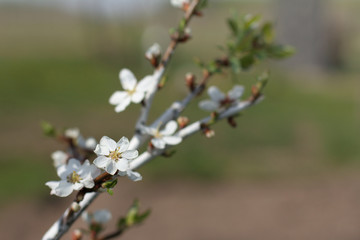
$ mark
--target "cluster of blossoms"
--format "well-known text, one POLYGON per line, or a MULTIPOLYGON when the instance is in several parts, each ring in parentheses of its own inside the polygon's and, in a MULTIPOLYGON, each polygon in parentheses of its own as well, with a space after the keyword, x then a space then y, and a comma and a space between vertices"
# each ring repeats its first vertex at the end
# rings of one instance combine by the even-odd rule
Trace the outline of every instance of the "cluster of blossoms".
POLYGON ((235 85, 226 95, 222 92, 215 86, 212 86, 208 88, 208 95, 210 96, 210 100, 204 100, 199 103, 199 107, 205 111, 216 112, 220 113, 221 112, 232 106, 237 104, 244 91, 244 87, 239 85, 235 85))
MULTIPOLYGON (((82 136, 77 128, 71 128, 64 131, 64 137, 70 140, 72 144, 77 146, 86 151, 93 152, 97 155, 92 164, 87 160, 83 161, 76 159, 69 153, 62 151, 57 151, 52 154, 54 165, 57 169, 57 173, 61 180, 59 181, 50 181, 45 184, 51 188, 51 194, 63 197, 70 195, 75 190, 80 190, 84 188, 90 189, 94 187, 94 181, 101 173, 106 172, 110 175, 115 176, 125 176, 134 181, 138 181, 143 178, 139 173, 131 170, 130 166, 130 162, 137 158, 139 154, 137 150, 129 150, 129 140, 124 136, 117 142, 106 136, 102 137, 98 145, 94 138, 88 138, 86 139, 82 136)), ((147 76, 138 82, 133 73, 127 69, 122 69, 119 74, 120 83, 124 91, 115 91, 111 96, 109 100, 110 104, 115 105, 115 112, 123 112, 131 102, 136 103, 141 103, 144 99, 147 93, 155 90, 157 81, 152 75, 147 76)), ((154 148, 161 149, 165 149, 166 145, 174 145, 178 144, 182 141, 181 137, 174 135, 178 127, 176 121, 169 121, 161 131, 162 124, 155 128, 144 126, 140 127, 142 133, 151 136, 151 144, 154 148)), ((149 60, 154 59, 158 59, 161 54, 161 50, 159 44, 154 44, 149 49, 145 55, 149 60)))

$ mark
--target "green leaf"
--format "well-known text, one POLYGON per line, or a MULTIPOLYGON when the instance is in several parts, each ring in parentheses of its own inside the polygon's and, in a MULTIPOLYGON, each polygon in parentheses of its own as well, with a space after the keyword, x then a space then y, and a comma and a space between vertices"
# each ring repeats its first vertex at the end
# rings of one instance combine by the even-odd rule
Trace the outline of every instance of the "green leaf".
POLYGON ((238 24, 236 20, 230 18, 230 19, 227 20, 228 25, 230 29, 231 30, 233 35, 237 36, 239 29, 238 24))
POLYGON ((54 126, 48 122, 44 121, 41 124, 42 129, 45 136, 51 137, 55 137, 56 135, 56 130, 54 126))
POLYGON ((111 180, 104 183, 102 185, 103 188, 111 189, 115 187, 116 186, 118 181, 116 177, 114 180, 111 180))
POLYGON ((269 71, 266 71, 264 72, 256 78, 258 82, 256 86, 259 90, 259 92, 262 92, 267 84, 269 80, 270 75, 269 71))
POLYGON ((295 53, 295 49, 291 46, 287 45, 273 45, 268 48, 267 51, 270 57, 274 58, 283 59, 281 58, 286 58, 291 56, 295 53))
POLYGON ((108 188, 107 190, 108 194, 112 196, 113 194, 113 190, 108 188))
POLYGON ((151 212, 151 210, 149 209, 142 214, 136 216, 135 219, 135 223, 138 224, 142 223, 150 214, 151 212))
POLYGON ((241 68, 240 63, 237 57, 234 57, 230 58, 230 63, 232 71, 236 74, 239 74, 241 72, 241 68))
POLYGON ((261 30, 262 36, 266 44, 272 44, 274 39, 274 35, 273 24, 269 22, 268 22, 263 25, 261 30))
POLYGON ((249 54, 244 56, 240 59, 241 67, 243 70, 247 70, 253 66, 256 60, 254 56, 251 54, 249 54))
POLYGON ((178 30, 180 33, 184 32, 186 25, 186 19, 184 18, 182 19, 180 20, 182 21, 180 21, 178 30))
POLYGON ((246 14, 244 18, 245 26, 245 30, 253 29, 253 28, 257 27, 262 17, 259 15, 255 15, 247 14, 247 16, 246 14))

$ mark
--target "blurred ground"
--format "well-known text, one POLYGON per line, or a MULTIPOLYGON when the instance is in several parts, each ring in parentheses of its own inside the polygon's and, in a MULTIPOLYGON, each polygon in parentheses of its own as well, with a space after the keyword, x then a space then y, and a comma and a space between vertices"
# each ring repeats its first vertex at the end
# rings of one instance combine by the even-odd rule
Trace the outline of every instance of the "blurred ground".
MULTIPOLYGON (((342 175, 323 176, 307 179, 294 179, 283 181, 246 181, 225 183, 216 181, 211 184, 202 182, 175 181, 150 183, 146 181, 139 183, 121 182, 112 198, 106 194, 97 199, 92 209, 101 209, 105 207, 112 211, 114 218, 125 213, 134 196, 142 198, 142 209, 152 208, 152 213, 144 224, 125 233, 121 239, 171 239, 175 240, 188 239, 210 240, 214 239, 237 239, 260 240, 292 239, 297 240, 310 239, 319 240, 358 239, 360 234, 359 226, 360 212, 358 205, 360 198, 360 178, 357 173, 346 176, 342 175)), ((39 239, 50 223, 60 214, 66 206, 66 201, 41 199, 36 201, 27 201, 20 204, 12 204, 2 211, 0 218, 0 226, 9 226, 2 233, 3 239, 39 239)), ((110 232, 116 221, 112 221, 108 226, 110 232)), ((75 227, 84 227, 84 223, 79 221, 75 227)), ((63 239, 70 239, 68 234, 63 239)))
MULTIPOLYGON (((357 228, 360 222, 358 210, 360 160, 360 85, 359 81, 360 73, 360 23, 358 19, 359 1, 328 1, 324 8, 343 27, 344 41, 341 53, 342 65, 333 69, 297 68, 287 63, 268 62, 258 66, 258 71, 243 72, 237 81, 249 88, 258 73, 270 67, 272 71, 271 81, 267 88, 265 101, 238 118, 238 127, 234 130, 224 123, 215 126, 216 138, 210 139, 197 135, 186 141, 173 158, 160 158, 140 169, 145 181, 139 184, 127 183, 112 197, 105 195, 95 205, 101 208, 109 202, 121 200, 118 205, 122 213, 136 196, 154 211, 152 217, 141 227, 126 234, 124 238, 177 239, 343 239, 358 239, 360 234, 357 228)), ((152 70, 143 58, 144 51, 155 41, 167 45, 167 30, 176 24, 179 15, 165 7, 158 12, 123 19, 101 18, 39 6, 2 4, 0 8, 0 150, 2 154, 0 161, 0 207, 2 211, 0 225, 6 239, 38 239, 71 199, 57 199, 49 196, 49 190, 44 185, 45 181, 57 179, 49 157, 52 151, 63 148, 60 144, 41 135, 40 122, 46 120, 60 127, 79 127, 84 136, 93 136, 99 139, 104 135, 116 138, 133 135, 129 122, 135 121, 139 108, 132 105, 126 114, 116 114, 107 102, 110 95, 120 87, 117 75, 122 67, 133 69, 138 79, 152 70)), ((189 71, 199 72, 192 62, 193 55, 207 60, 219 55, 216 46, 228 37, 224 19, 230 15, 230 9, 245 13, 263 14, 267 20, 278 19, 274 15, 275 3, 271 1, 237 1, 224 4, 216 4, 206 11, 204 18, 196 19, 192 26, 194 38, 188 44, 181 46, 170 67, 168 88, 177 92, 160 92, 155 101, 154 113, 160 114, 171 101, 180 99, 186 94, 182 76, 189 71)), ((186 113, 193 120, 204 116, 194 103, 186 113)), ((226 81, 211 80, 226 91, 232 83, 230 76, 226 81)))

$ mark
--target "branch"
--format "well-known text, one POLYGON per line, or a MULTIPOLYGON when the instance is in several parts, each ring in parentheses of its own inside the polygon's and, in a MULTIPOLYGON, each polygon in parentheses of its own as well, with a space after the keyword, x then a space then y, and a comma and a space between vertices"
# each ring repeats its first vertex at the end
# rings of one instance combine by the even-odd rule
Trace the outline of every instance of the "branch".
MULTIPOLYGON (((158 67, 153 73, 153 77, 156 81, 156 84, 153 89, 148 92, 145 97, 144 102, 145 103, 142 108, 140 116, 136 124, 136 129, 138 130, 141 125, 146 125, 150 109, 155 95, 158 89, 157 87, 159 84, 162 78, 174 52, 177 46, 180 42, 179 35, 179 31, 172 39, 158 67)), ((190 5, 185 14, 184 19, 184 27, 188 26, 189 22, 196 12, 196 8, 200 1, 201 0, 193 0, 190 5)), ((136 149, 143 144, 145 140, 143 135, 137 131, 130 142, 129 149, 136 149)))

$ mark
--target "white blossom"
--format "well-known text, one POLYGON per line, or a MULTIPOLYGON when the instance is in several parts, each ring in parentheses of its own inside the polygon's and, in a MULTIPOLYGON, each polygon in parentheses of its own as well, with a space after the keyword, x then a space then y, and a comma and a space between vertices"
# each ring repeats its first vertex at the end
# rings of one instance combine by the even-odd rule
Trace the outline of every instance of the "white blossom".
POLYGON ((90 225, 94 223, 101 224, 106 224, 110 219, 111 221, 112 215, 108 210, 104 209, 102 210, 98 210, 93 213, 89 213, 86 211, 84 211, 82 215, 82 219, 88 224, 90 225))
POLYGON ((210 96, 211 100, 204 100, 199 103, 199 107, 204 110, 213 112, 214 111, 218 111, 218 112, 222 111, 228 107, 233 105, 236 104, 242 95, 244 91, 244 87, 239 85, 235 85, 228 93, 227 95, 226 95, 219 90, 216 86, 211 86, 208 90, 208 95, 210 96))
POLYGON ((68 128, 70 129, 66 129, 64 133, 65 136, 69 138, 76 139, 80 136, 80 130, 77 128, 68 128))
POLYGON ((126 137, 122 137, 117 143, 109 137, 105 136, 101 138, 100 143, 96 146, 95 153, 99 156, 94 160, 94 164, 98 167, 104 170, 113 176, 118 170, 120 176, 126 175, 132 180, 136 181, 141 180, 140 174, 131 171, 129 163, 130 163, 130 160, 135 159, 138 155, 138 150, 127 150, 129 146, 129 141, 126 137), (133 175, 136 175, 140 177, 134 178, 133 175))
POLYGON ((77 128, 70 128, 66 130, 65 131, 64 133, 65 137, 73 139, 74 144, 76 144, 80 147, 89 150, 94 150, 97 143, 95 139, 92 137, 88 138, 84 138, 81 134, 79 129, 77 128))
POLYGON ((150 59, 156 58, 161 55, 161 48, 159 44, 158 43, 154 43, 146 52, 145 54, 146 58, 152 60, 150 59))
POLYGON ((177 125, 176 121, 172 120, 167 123, 164 129, 160 131, 160 126, 157 128, 152 128, 143 126, 142 128, 143 132, 152 136, 151 142, 153 146, 159 149, 164 149, 166 145, 175 145, 179 144, 182 140, 182 137, 172 135, 176 132, 178 126, 177 125))
POLYGON ((85 187, 86 188, 90 188, 94 187, 94 183, 93 179, 100 174, 100 170, 93 165, 91 165, 87 159, 82 165, 77 159, 70 159, 68 163, 57 168, 57 173, 61 180, 59 181, 50 181, 45 184, 51 188, 51 194, 56 195, 61 197, 65 197, 71 194, 75 190, 80 190, 85 187))
POLYGON ((57 151, 56 151, 51 154, 51 158, 53 159, 53 164, 55 168, 58 168, 60 166, 65 165, 68 159, 68 154, 67 154, 64 152, 59 150, 57 151))
POLYGON ((171 4, 175 7, 180 8, 184 8, 185 5, 190 4, 190 0, 171 0, 171 4))
POLYGON ((122 86, 125 91, 117 91, 113 93, 109 100, 109 104, 116 105, 115 110, 117 112, 121 112, 125 110, 125 109, 131 102, 135 103, 139 103, 145 98, 145 93, 151 89, 154 85, 155 81, 151 75, 147 76, 138 82, 134 75, 131 71, 127 69, 122 69, 119 74, 120 82, 122 86))
POLYGON ((80 135, 77 140, 77 144, 82 148, 89 150, 94 150, 97 144, 97 141, 94 139, 96 138, 90 137, 86 139, 81 135, 80 135))

